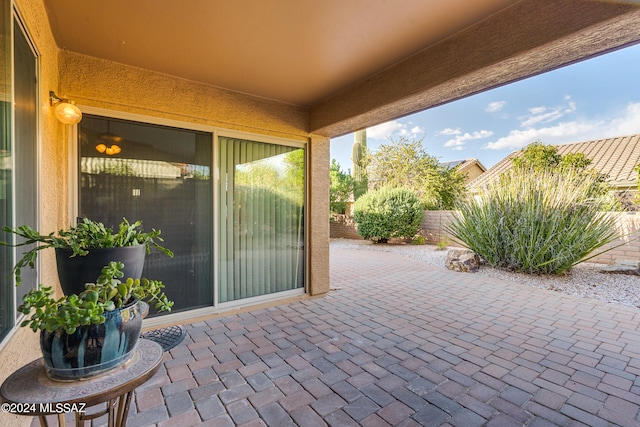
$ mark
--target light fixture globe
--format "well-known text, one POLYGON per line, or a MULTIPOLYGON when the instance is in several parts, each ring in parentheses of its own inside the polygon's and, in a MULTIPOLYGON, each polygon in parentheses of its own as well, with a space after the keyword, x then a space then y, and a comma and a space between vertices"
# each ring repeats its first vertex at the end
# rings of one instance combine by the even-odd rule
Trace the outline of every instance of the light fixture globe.
POLYGON ((80 109, 75 105, 69 102, 63 102, 58 103, 55 107, 54 113, 57 119, 61 122, 65 124, 72 125, 79 123, 82 119, 82 113, 80 109))

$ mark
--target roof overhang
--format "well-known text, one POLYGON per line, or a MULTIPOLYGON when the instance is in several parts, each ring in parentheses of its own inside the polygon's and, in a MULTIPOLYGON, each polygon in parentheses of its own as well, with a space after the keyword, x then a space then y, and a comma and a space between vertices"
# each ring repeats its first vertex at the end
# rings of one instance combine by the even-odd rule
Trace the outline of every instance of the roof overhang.
POLYGON ((636 2, 596 0, 411 0, 385 1, 357 0, 282 0, 267 2, 244 0, 225 1, 160 2, 153 0, 94 2, 83 0, 44 0, 56 42, 62 49, 239 92, 308 108, 310 116, 308 132, 324 136, 334 137, 419 111, 635 43, 640 39, 640 8, 636 2))

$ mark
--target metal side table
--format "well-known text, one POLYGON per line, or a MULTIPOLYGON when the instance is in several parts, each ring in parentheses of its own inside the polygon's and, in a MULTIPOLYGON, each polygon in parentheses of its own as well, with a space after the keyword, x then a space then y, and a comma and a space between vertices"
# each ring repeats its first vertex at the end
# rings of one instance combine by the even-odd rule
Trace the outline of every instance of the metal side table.
POLYGON ((12 412, 30 416, 38 416, 42 426, 48 426, 46 415, 57 414, 59 426, 65 426, 65 413, 75 412, 75 426, 83 426, 86 421, 108 414, 108 426, 125 427, 133 391, 152 377, 160 367, 164 352, 160 345, 150 340, 140 339, 130 360, 124 365, 98 376, 76 381, 57 381, 49 379, 46 374, 42 359, 36 360, 22 367, 6 379, 0 389, 4 412, 12 412), (84 409, 106 403, 106 409, 86 414, 84 409))

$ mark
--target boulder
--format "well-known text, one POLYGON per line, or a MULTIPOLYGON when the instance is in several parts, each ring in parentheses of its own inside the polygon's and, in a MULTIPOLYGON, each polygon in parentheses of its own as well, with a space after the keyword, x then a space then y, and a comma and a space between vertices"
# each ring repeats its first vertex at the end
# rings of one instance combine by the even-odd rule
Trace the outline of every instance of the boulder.
POLYGON ((604 267, 600 272, 602 273, 631 275, 640 276, 640 264, 638 261, 622 260, 616 260, 616 264, 611 266, 604 267))
POLYGON ((454 271, 463 272, 476 272, 479 268, 480 260, 477 254, 470 250, 464 249, 460 250, 450 250, 447 255, 445 262, 446 269, 447 268, 454 271))

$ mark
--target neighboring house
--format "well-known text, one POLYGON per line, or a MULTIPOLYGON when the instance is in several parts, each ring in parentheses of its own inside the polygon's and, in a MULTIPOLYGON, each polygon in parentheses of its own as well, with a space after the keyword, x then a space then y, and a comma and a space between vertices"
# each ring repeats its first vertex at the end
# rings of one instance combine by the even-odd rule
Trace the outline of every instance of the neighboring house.
MULTIPOLYGON (((633 201, 637 192, 637 173, 634 169, 640 162, 640 134, 631 135, 569 144, 557 145, 559 156, 571 153, 582 153, 592 161, 590 167, 607 176, 607 181, 622 200, 626 208, 632 210, 638 210, 633 201)), ((485 173, 469 183, 468 188, 473 192, 495 179, 502 173, 512 168, 512 159, 519 155, 520 151, 516 151, 507 156, 492 167, 485 173)))
MULTIPOLYGON (((163 281, 176 306, 171 314, 145 319, 145 326, 184 322, 248 305, 329 292, 329 189, 330 139, 640 42, 640 7, 629 2, 582 0, 491 0, 374 2, 354 0, 260 2, 212 1, 184 2, 53 0, 0 0, 0 226, 31 225, 46 233, 65 228, 80 215, 117 222, 122 216, 162 230, 166 245, 177 253, 170 261, 148 256, 144 274, 163 281), (74 100, 85 115, 79 124, 64 124, 56 119, 50 93, 74 100), (93 158, 129 158, 124 164, 105 161, 97 167, 93 158)), ((41 256, 33 276, 16 290, 9 275, 17 250, 0 246, 0 376, 5 378, 26 361, 39 357, 37 333, 17 326, 23 318, 15 313, 22 294, 38 282, 57 286, 55 256, 41 256)), ((0 426, 29 425, 32 420, 0 413, 0 426)))
POLYGON ((459 160, 446 162, 442 162, 441 165, 448 168, 452 168, 457 167, 460 172, 466 175, 465 184, 468 184, 475 179, 487 171, 486 167, 478 160, 474 158, 459 160))

